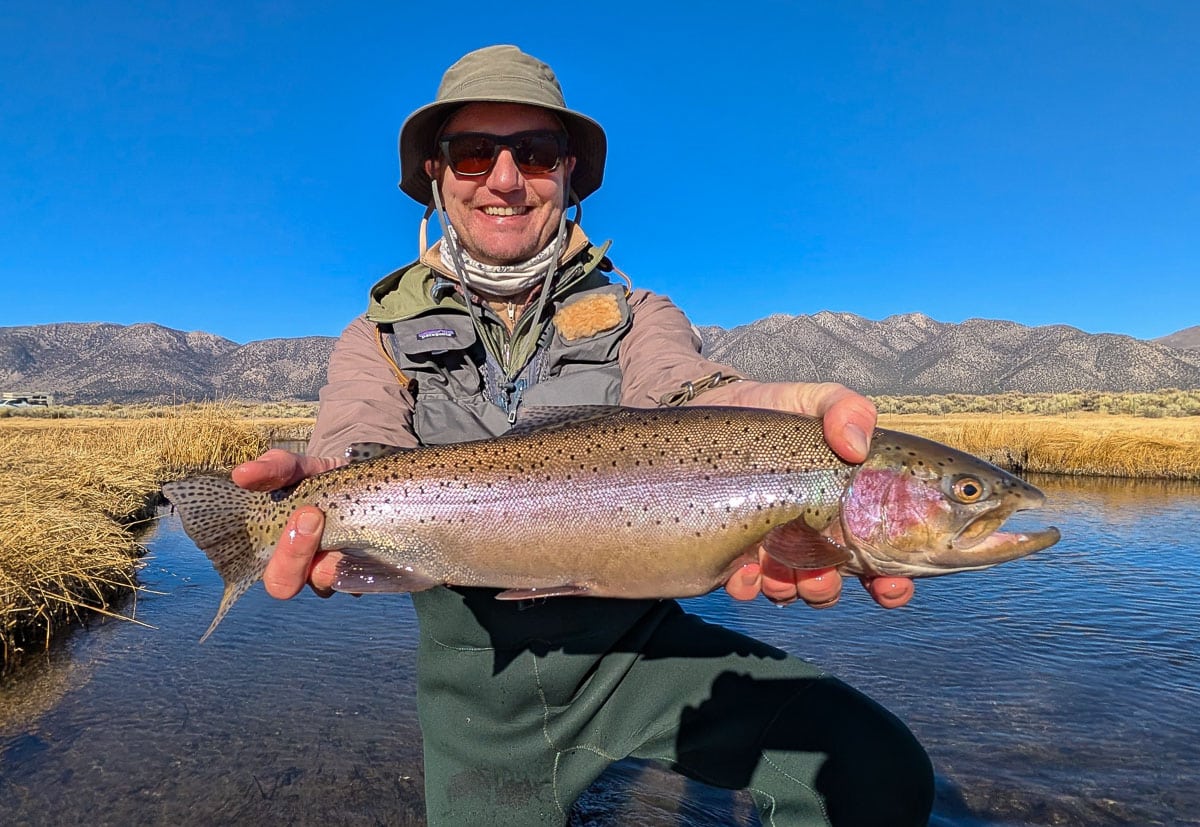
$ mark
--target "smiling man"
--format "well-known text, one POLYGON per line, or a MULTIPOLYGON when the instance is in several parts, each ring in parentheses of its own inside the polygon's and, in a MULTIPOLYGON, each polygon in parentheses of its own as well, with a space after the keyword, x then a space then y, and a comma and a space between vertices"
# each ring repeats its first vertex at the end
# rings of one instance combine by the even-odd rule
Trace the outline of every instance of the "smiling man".
MULTIPOLYGON (((510 45, 468 53, 445 73, 435 101, 410 115, 400 133, 401 189, 426 208, 417 260, 384 278, 370 292, 366 314, 350 323, 335 349, 307 457, 273 451, 234 470, 237 483, 270 490, 342 463, 349 444, 368 441, 403 447, 480 439, 505 433, 533 406, 719 404, 774 408, 823 416, 827 442, 848 461, 864 460, 875 419, 872 403, 838 384, 756 383, 702 357, 693 326, 667 298, 612 281, 608 245, 593 245, 580 227, 580 203, 601 185, 606 153, 606 136, 597 122, 568 108, 551 68, 510 45), (432 248, 426 244, 427 221, 436 214, 443 236, 432 248)), ((519 602, 495 600, 496 590, 439 586, 412 595, 420 623, 418 705, 424 739, 426 800, 430 825, 562 825, 575 799, 613 761, 632 756, 654 760, 703 783, 750 791, 765 824, 925 825, 932 802, 932 771, 924 751, 901 722, 866 696, 799 659, 686 613, 673 601, 568 597, 519 602)), ((271 595, 289 599, 307 584, 321 595, 331 595, 338 552, 321 550, 322 513, 306 507, 294 513, 263 579, 271 595)), ((750 549, 725 588, 734 598, 832 606, 842 590, 837 571, 794 572, 766 560, 759 549, 750 549)), ((864 584, 877 603, 891 608, 909 601, 913 584, 904 578, 878 578, 864 584)))
POLYGON ((483 263, 500 266, 529 260, 552 244, 566 211, 566 191, 575 159, 566 155, 567 135, 559 119, 545 110, 516 104, 469 103, 453 114, 444 126, 438 144, 442 155, 425 161, 424 168, 428 176, 439 181, 447 222, 457 233, 462 246, 483 263), (517 157, 541 160, 528 175, 522 173, 517 157))

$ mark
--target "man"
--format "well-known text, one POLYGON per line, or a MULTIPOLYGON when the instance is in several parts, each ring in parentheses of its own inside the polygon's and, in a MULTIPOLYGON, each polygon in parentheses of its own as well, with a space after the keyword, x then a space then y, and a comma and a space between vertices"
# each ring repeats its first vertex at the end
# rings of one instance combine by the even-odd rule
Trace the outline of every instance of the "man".
MULTIPOLYGON (((776 408, 824 416, 826 440, 849 462, 865 458, 875 413, 870 401, 835 384, 754 383, 702 358, 691 324, 667 299, 608 280, 607 245, 595 247, 566 213, 601 185, 606 134, 594 120, 567 108, 551 68, 509 45, 469 53, 446 72, 435 101, 410 115, 400 133, 401 189, 427 208, 418 261, 389 275, 371 290, 367 313, 347 327, 334 352, 309 453, 304 457, 273 451, 234 470, 235 481, 246 487, 270 490, 338 465, 353 441, 408 447, 501 435, 531 406, 620 404, 644 407, 691 402, 776 408), (443 236, 431 249, 425 243, 427 220, 436 213, 443 236)), ((563 824, 575 798, 613 761, 629 756, 654 759, 704 783, 751 791, 765 824, 925 824, 932 802, 932 775, 927 756, 901 722, 855 690, 782 652, 684 613, 674 601, 562 598, 516 603, 494 600, 495 590, 438 587, 411 595, 420 621, 418 705, 424 740, 429 824, 563 824)), ((294 514, 263 579, 270 594, 288 599, 306 585, 329 596, 338 552, 320 552, 322 514, 304 507, 294 514)), ((837 571, 792 572, 752 549, 725 588, 735 598, 832 605, 842 590, 837 571)), ((911 580, 879 577, 864 584, 885 608, 905 604, 913 593, 911 580)))

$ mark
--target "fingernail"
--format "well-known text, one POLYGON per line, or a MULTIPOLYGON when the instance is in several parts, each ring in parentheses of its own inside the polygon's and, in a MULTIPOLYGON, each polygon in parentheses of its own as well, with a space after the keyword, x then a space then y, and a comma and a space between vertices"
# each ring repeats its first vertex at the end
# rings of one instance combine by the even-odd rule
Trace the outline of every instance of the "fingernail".
POLYGON ((864 430, 854 423, 848 423, 845 427, 844 432, 846 439, 856 454, 865 457, 869 449, 869 440, 864 430))
POLYGON ((760 568, 758 564, 754 563, 749 563, 742 566, 741 571, 741 579, 744 585, 753 585, 758 581, 760 574, 760 568))
POLYGON ((298 533, 309 536, 314 535, 320 530, 322 521, 321 515, 312 511, 303 511, 297 516, 296 527, 298 533))

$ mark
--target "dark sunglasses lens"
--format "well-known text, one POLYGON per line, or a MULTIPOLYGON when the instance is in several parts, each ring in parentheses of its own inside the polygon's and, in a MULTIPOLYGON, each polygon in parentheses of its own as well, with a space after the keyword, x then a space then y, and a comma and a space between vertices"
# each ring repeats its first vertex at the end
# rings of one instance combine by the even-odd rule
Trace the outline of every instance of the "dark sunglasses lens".
POLYGON ((497 151, 497 142, 487 135, 460 135, 449 139, 447 149, 448 159, 451 167, 455 172, 465 175, 479 175, 487 172, 491 167, 497 151))
POLYGON ((557 135, 548 133, 522 136, 513 147, 513 159, 523 174, 545 174, 555 169, 560 161, 560 141, 557 135))

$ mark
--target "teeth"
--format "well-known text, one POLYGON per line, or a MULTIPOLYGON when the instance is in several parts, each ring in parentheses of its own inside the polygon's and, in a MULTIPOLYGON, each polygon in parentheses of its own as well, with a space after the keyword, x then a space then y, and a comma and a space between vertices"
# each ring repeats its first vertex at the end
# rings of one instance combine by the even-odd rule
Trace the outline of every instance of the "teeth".
POLYGON ((496 216, 510 216, 524 214, 527 208, 523 207, 509 206, 504 207, 488 206, 483 208, 483 212, 487 215, 496 216))

